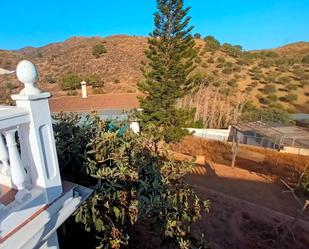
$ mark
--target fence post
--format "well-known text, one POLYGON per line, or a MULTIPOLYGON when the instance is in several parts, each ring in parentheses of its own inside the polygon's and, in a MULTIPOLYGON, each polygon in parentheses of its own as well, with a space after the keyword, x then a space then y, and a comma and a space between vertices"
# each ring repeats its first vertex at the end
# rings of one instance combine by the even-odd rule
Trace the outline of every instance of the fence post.
POLYGON ((45 189, 47 203, 53 202, 56 198, 60 196, 62 192, 62 186, 58 162, 56 150, 50 110, 48 100, 51 94, 42 92, 36 87, 37 75, 36 67, 29 61, 24 60, 19 63, 16 71, 18 79, 24 84, 25 88, 18 95, 12 95, 12 99, 16 101, 17 107, 21 107, 29 111, 30 120, 29 130, 23 132, 22 137, 26 139, 21 141, 21 146, 28 146, 27 151, 29 151, 27 157, 30 161, 29 165, 31 178, 33 185, 41 187, 45 189))

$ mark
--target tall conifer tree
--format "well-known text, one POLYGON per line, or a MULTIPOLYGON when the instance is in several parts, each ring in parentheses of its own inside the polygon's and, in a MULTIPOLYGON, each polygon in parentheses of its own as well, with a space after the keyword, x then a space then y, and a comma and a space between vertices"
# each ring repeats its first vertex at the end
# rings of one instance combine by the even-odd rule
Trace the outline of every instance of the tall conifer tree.
POLYGON ((143 111, 140 115, 141 123, 143 128, 155 127, 157 132, 161 131, 161 134, 166 142, 176 141, 188 132, 182 128, 192 121, 193 110, 187 110, 176 108, 177 101, 192 89, 192 81, 189 74, 194 70, 194 59, 197 53, 194 40, 191 34, 193 27, 189 25, 190 19, 187 15, 190 9, 184 7, 183 0, 157 0, 157 6, 158 10, 154 16, 155 29, 150 35, 148 40, 149 48, 145 53, 149 64, 143 65, 142 69, 145 79, 137 85, 146 96, 140 100, 141 107, 143 111))

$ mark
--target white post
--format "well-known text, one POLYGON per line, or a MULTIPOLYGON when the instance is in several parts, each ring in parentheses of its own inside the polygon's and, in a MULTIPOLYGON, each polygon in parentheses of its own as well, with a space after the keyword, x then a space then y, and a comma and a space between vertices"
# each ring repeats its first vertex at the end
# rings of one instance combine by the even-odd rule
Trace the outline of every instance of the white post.
POLYGON ((87 83, 84 81, 82 81, 81 84, 82 94, 82 98, 87 98, 87 83))
POLYGON ((25 169, 21 160, 17 146, 15 138, 15 136, 17 129, 14 129, 6 131, 6 138, 9 155, 10 164, 11 174, 12 183, 16 186, 18 190, 22 190, 26 189, 27 176, 25 170, 25 169))
MULTIPOLYGON (((46 196, 46 200, 48 204, 52 202, 62 194, 62 186, 58 162, 52 126, 51 115, 48 102, 48 98, 50 97, 50 93, 42 93, 36 86, 37 74, 36 67, 29 61, 23 61, 18 64, 16 72, 18 78, 26 87, 17 95, 12 95, 12 99, 16 101, 17 106, 27 109, 29 112, 30 120, 29 131, 20 134, 21 140, 21 146, 29 146, 28 164, 33 185, 41 187, 45 189, 46 196)), ((21 131, 26 129, 20 129, 21 131)))
POLYGON ((140 128, 139 123, 138 121, 132 121, 131 123, 130 121, 130 126, 131 130, 135 133, 139 133, 140 132, 140 128))
POLYGON ((0 161, 2 162, 2 166, 0 170, 1 173, 8 176, 9 174, 10 176, 10 168, 8 163, 9 157, 6 145, 5 144, 1 132, 0 135, 0 161))

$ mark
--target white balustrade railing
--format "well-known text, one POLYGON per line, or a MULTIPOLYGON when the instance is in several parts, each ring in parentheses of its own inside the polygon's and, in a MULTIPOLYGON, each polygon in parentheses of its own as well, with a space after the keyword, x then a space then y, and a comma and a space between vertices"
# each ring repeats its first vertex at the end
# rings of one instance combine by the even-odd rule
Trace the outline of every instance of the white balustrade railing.
POLYGON ((1 174, 10 176, 9 159, 9 157, 6 145, 3 137, 1 133, 0 136, 0 160, 2 164, 1 164, 0 168, 0 172, 1 174))
MULTIPOLYGON (((51 204, 54 201, 62 194, 62 186, 57 157, 53 131, 50 111, 48 101, 50 94, 41 92, 36 86, 37 74, 35 66, 30 61, 22 61, 17 67, 16 73, 18 78, 25 86, 23 90, 18 95, 12 95, 12 99, 16 101, 16 107, 0 106, 0 184, 14 190, 14 200, 4 204, 0 202, 0 238, 26 218, 28 218, 45 205, 51 204)), ((3 193, 0 192, 0 198, 3 193)))

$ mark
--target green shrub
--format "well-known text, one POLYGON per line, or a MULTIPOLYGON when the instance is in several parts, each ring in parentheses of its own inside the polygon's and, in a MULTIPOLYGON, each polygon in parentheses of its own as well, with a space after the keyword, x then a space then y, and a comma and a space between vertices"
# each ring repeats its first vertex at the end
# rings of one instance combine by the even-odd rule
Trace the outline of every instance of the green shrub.
POLYGON ((207 63, 204 62, 200 65, 204 68, 208 68, 208 67, 207 63))
POLYGON ((222 73, 227 74, 231 74, 233 72, 232 68, 228 67, 224 68, 222 71, 222 73))
POLYGON ((302 58, 302 63, 307 64, 309 64, 309 55, 307 55, 302 58))
POLYGON ((219 57, 217 60, 218 63, 225 63, 226 61, 224 57, 219 57))
POLYGON ((233 71, 239 73, 241 72, 241 67, 236 65, 236 66, 233 67, 233 71))
MULTIPOLYGON (((98 241, 98 248, 124 248, 133 238, 129 238, 137 227, 141 227, 150 234, 161 241, 161 246, 165 248, 181 248, 182 241, 186 241, 197 248, 198 238, 194 238, 190 232, 190 225, 198 220, 202 211, 209 211, 209 202, 200 200, 192 188, 184 180, 184 175, 192 170, 193 165, 188 162, 179 163, 170 159, 167 154, 163 154, 153 149, 154 137, 134 134, 125 123, 105 122, 96 117, 86 117, 84 122, 81 122, 81 118, 75 115, 60 114, 56 116, 54 126, 59 164, 63 177, 68 180, 93 188, 94 192, 90 198, 75 212, 75 221, 84 226, 85 231, 89 232, 87 243, 98 241)), ((78 236, 71 234, 66 236, 69 241, 85 240, 85 235, 78 236)), ((71 223, 70 230, 74 228, 71 223)))
POLYGON ((270 85, 266 85, 264 88, 264 93, 267 94, 272 94, 276 92, 277 90, 276 86, 273 84, 268 84, 270 85))
POLYGON ((205 43, 206 41, 205 50, 208 51, 215 51, 220 49, 220 42, 217 40, 212 36, 206 36, 204 39, 205 43))
POLYGON ((241 56, 242 54, 242 47, 239 45, 233 45, 226 43, 225 42, 222 46, 222 50, 226 53, 232 57, 237 58, 241 56))
POLYGON ((93 88, 92 91, 93 94, 103 94, 104 92, 102 88, 93 88))
POLYGON ((254 88, 253 87, 249 85, 249 87, 248 85, 245 89, 245 92, 249 93, 253 91, 254 88))
POLYGON ((236 73, 235 75, 234 73, 234 78, 237 80, 241 78, 242 76, 236 73))
POLYGON ((270 103, 276 102, 278 99, 277 95, 273 94, 269 94, 267 95, 267 99, 268 99, 270 103))
POLYGON ((271 102, 268 98, 264 96, 260 96, 259 98, 259 102, 262 104, 267 105, 269 105, 271 102))
POLYGON ((50 84, 52 84, 56 83, 56 81, 55 77, 54 77, 51 75, 46 75, 44 79, 44 81, 50 84))
POLYGON ((255 106, 252 102, 248 102, 245 106, 243 112, 241 116, 241 120, 245 122, 258 121, 263 120, 261 121, 276 123, 285 125, 290 124, 292 120, 290 114, 282 108, 272 107, 269 106, 265 108, 259 108, 255 106))
POLYGON ((203 120, 199 119, 200 120, 195 121, 192 127, 192 128, 201 129, 205 128, 205 126, 203 120))
POLYGON ((257 81, 253 81, 250 85, 251 86, 254 88, 256 88, 257 87, 259 83, 257 81))
POLYGON ((194 61, 196 62, 194 63, 200 64, 202 61, 200 57, 196 57, 194 61))
POLYGON ((250 61, 248 59, 244 58, 237 58, 237 60, 236 64, 240 65, 241 66, 245 66, 246 64, 246 66, 250 65, 250 61))
POLYGON ((211 57, 207 59, 207 62, 212 64, 213 63, 215 62, 213 58, 211 57))
POLYGON ((233 78, 234 79, 229 80, 227 83, 228 85, 232 87, 237 88, 238 86, 237 80, 233 78))
POLYGON ((298 89, 298 85, 294 84, 288 84, 284 87, 289 91, 296 90, 298 89))
POLYGON ((201 34, 197 33, 195 33, 194 36, 195 39, 201 39, 201 34))
POLYGON ((286 72, 289 71, 289 67, 286 65, 280 65, 279 67, 278 65, 278 69, 277 67, 278 71, 282 72, 286 72))
POLYGON ((266 60, 262 60, 259 64, 259 66, 266 68, 268 68, 274 66, 274 61, 270 59, 264 59, 266 60))
POLYGON ((59 85, 62 90, 73 90, 77 89, 81 87, 81 80, 77 75, 71 74, 67 74, 69 75, 65 75, 60 82, 59 85))
POLYGON ((286 102, 293 102, 297 100, 298 98, 299 97, 295 94, 290 93, 288 94, 284 97, 284 98, 286 102))
POLYGON ((291 78, 287 76, 281 76, 283 77, 279 77, 277 80, 277 83, 283 84, 287 84, 291 82, 291 78))
POLYGON ((104 82, 100 76, 93 74, 95 75, 89 75, 85 77, 85 81, 91 86, 94 88, 100 88, 104 87, 104 82))
POLYGON ((99 58, 102 54, 107 53, 106 47, 105 47, 104 43, 99 43, 95 45, 94 45, 92 49, 92 53, 95 58, 99 58))

